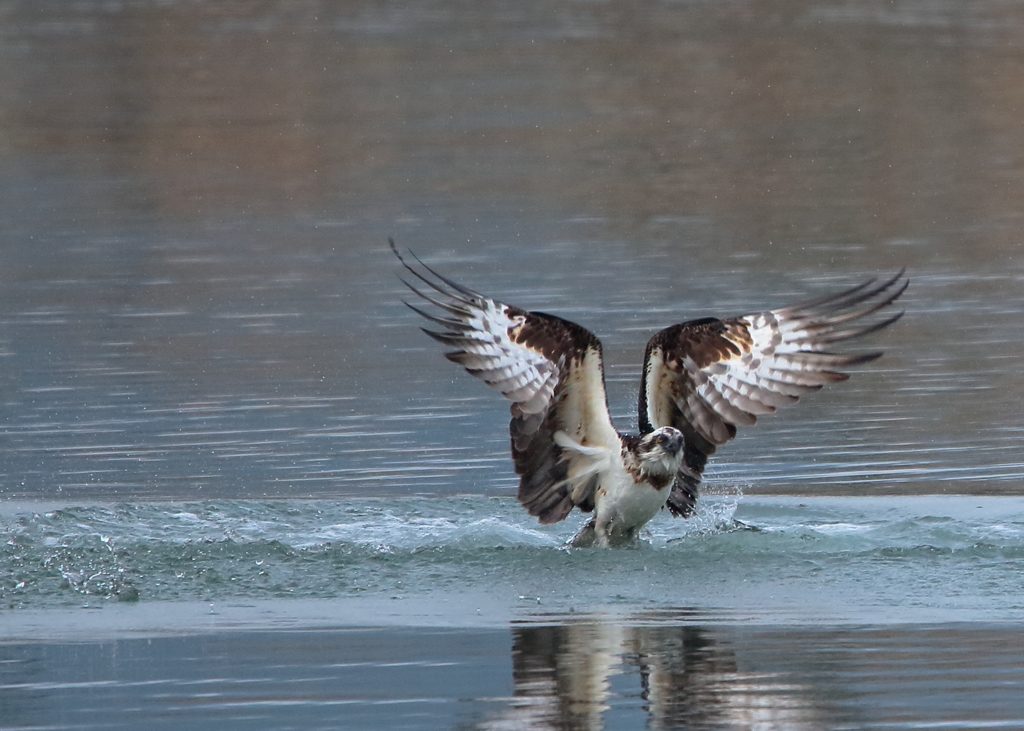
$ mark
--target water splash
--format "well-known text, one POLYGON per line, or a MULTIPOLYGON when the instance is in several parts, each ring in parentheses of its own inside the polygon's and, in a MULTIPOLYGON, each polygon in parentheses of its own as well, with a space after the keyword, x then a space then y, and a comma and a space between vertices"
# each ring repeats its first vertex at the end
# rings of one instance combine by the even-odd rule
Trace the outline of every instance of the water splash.
POLYGON ((695 517, 687 522, 659 516, 649 526, 646 537, 631 550, 570 549, 565 545, 578 528, 578 520, 540 527, 512 499, 471 496, 330 501, 221 501, 80 506, 39 512, 24 508, 0 517, 0 601, 7 607, 56 607, 91 601, 217 601, 267 598, 379 598, 488 596, 525 606, 524 596, 548 611, 621 603, 649 607, 718 604, 764 607, 774 603, 866 602, 943 604, 966 601, 1001 602, 1005 610, 1023 604, 1024 512, 1020 501, 1007 498, 744 498, 739 487, 703 497, 695 517))

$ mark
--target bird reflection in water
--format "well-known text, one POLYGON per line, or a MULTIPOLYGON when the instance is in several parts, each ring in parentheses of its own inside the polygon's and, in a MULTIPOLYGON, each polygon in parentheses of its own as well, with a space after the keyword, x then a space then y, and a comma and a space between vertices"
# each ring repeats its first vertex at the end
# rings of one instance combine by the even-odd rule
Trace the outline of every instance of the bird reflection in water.
POLYGON ((489 731, 509 729, 551 729, 589 731, 616 727, 630 715, 630 727, 639 727, 633 713, 646 715, 646 729, 819 729, 824 721, 813 704, 809 686, 787 681, 783 673, 742 670, 733 645, 716 637, 714 631, 698 626, 608 622, 590 619, 549 626, 524 625, 512 628, 513 695, 505 709, 477 727, 489 731), (614 709, 619 722, 612 722, 607 712, 614 709))

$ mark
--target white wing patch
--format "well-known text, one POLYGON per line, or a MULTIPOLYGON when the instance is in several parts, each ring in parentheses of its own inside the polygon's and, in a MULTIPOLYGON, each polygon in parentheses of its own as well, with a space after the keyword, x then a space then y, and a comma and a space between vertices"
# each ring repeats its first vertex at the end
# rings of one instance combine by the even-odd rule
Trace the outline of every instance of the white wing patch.
POLYGON ((593 510, 595 488, 608 471, 625 472, 621 454, 622 442, 608 415, 600 342, 592 333, 573 323, 549 315, 528 312, 481 295, 448 280, 420 263, 431 278, 403 262, 410 273, 442 296, 438 297, 407 284, 415 294, 445 312, 440 316, 409 305, 415 311, 444 330, 424 330, 427 334, 454 349, 445 356, 492 386, 512 402, 510 426, 513 458, 520 479, 519 500, 544 523, 560 520, 576 505, 584 510, 593 510))
POLYGON ((673 326, 658 333, 650 341, 645 362, 641 420, 646 419, 651 427, 672 426, 695 433, 706 441, 705 455, 735 436, 736 427, 753 425, 758 417, 795 402, 801 394, 849 377, 835 369, 864 363, 879 357, 882 353, 836 354, 826 351, 831 344, 873 332, 894 323, 902 314, 840 330, 840 325, 867 317, 896 300, 909 284, 900 274, 878 285, 871 281, 842 293, 803 304, 725 320, 709 319, 673 326))
POLYGON ((509 307, 490 299, 480 298, 479 302, 467 308, 467 314, 460 323, 457 334, 428 332, 432 336, 448 345, 459 348, 460 352, 448 357, 464 366, 471 373, 497 389, 508 399, 514 403, 521 414, 526 415, 542 413, 547 410, 559 376, 557 364, 552 362, 542 353, 516 343, 509 335, 523 326, 527 317, 522 314, 510 316, 509 307))

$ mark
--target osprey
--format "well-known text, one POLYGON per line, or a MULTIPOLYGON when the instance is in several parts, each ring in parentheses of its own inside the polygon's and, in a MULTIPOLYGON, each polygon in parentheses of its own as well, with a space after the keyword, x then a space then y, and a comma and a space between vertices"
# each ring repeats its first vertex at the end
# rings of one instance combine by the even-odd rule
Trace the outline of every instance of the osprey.
POLYGON ((576 546, 627 543, 664 506, 677 518, 692 515, 704 466, 717 447, 736 437, 737 427, 753 425, 757 417, 797 401, 802 394, 850 377, 835 369, 871 362, 883 353, 837 354, 826 351, 831 344, 879 331, 900 319, 903 311, 881 319, 868 317, 894 302, 909 285, 903 271, 880 283, 873 279, 839 293, 795 305, 727 319, 706 318, 675 324, 656 333, 646 345, 639 397, 639 435, 620 433, 612 424, 607 405, 601 343, 591 331, 554 315, 528 311, 491 299, 442 276, 414 256, 420 268, 410 266, 390 240, 392 250, 421 288, 403 280, 412 292, 441 311, 435 314, 405 302, 412 310, 443 329, 423 331, 453 350, 445 356, 498 390, 511 402, 511 453, 519 480, 518 501, 544 525, 564 520, 574 507, 594 515, 571 542, 576 546))

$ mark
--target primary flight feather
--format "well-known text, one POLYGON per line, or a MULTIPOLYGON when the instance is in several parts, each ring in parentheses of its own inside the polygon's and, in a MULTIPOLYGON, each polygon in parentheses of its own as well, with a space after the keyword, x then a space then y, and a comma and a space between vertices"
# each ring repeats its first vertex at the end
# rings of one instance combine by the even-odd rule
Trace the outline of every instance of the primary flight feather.
POLYGON ((543 524, 561 521, 575 508, 594 515, 572 542, 576 545, 610 545, 629 541, 664 506, 681 518, 692 514, 707 457, 736 435, 736 427, 754 424, 758 416, 797 401, 802 394, 849 377, 839 369, 878 359, 882 352, 849 354, 828 352, 830 345, 874 332, 893 324, 903 313, 871 317, 897 300, 909 284, 902 271, 881 283, 871 280, 842 292, 792 306, 726 319, 707 318, 675 324, 656 333, 646 345, 639 398, 639 435, 622 434, 612 425, 607 404, 601 342, 588 329, 550 314, 527 311, 487 297, 446 278, 418 260, 413 267, 390 241, 393 251, 412 278, 404 283, 434 311, 405 303, 433 325, 423 331, 452 349, 445 356, 492 386, 512 402, 510 428, 512 457, 519 482, 518 501, 543 524))

